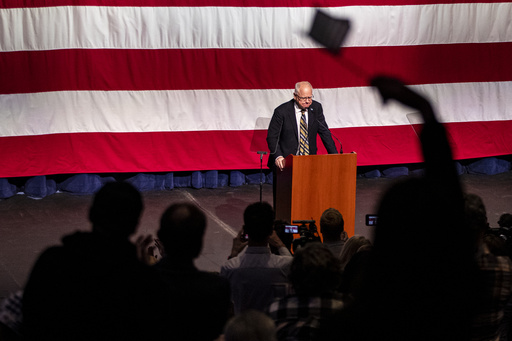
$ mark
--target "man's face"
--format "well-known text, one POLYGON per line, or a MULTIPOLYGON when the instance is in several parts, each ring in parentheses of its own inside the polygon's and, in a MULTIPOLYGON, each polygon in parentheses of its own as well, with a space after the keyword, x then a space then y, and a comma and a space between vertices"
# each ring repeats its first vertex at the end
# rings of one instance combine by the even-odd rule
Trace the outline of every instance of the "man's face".
POLYGON ((307 86, 302 86, 297 93, 294 93, 294 98, 297 104, 300 109, 306 109, 312 104, 312 100, 313 96, 311 87, 307 86))

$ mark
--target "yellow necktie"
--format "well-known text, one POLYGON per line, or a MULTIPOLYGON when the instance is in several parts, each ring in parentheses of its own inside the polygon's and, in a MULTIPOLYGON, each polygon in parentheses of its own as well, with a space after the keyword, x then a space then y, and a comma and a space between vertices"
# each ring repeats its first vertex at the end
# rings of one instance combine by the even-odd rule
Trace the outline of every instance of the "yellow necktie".
POLYGON ((300 121, 300 138, 299 151, 299 155, 309 155, 309 149, 308 132, 308 128, 307 126, 305 114, 306 110, 301 110, 302 113, 300 121))

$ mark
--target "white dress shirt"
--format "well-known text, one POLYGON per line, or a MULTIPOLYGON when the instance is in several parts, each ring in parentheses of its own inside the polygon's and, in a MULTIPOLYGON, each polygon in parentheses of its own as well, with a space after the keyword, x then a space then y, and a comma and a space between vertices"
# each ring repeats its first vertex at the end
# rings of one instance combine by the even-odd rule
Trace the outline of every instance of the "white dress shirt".
POLYGON ((293 258, 289 252, 285 247, 280 248, 279 253, 284 255, 278 255, 272 254, 269 247, 257 247, 252 246, 248 247, 236 257, 229 259, 221 268, 220 275, 228 279, 231 285, 232 298, 234 305, 235 315, 249 309, 253 309, 264 311, 274 299, 285 297, 288 293, 288 275, 290 266, 293 258))

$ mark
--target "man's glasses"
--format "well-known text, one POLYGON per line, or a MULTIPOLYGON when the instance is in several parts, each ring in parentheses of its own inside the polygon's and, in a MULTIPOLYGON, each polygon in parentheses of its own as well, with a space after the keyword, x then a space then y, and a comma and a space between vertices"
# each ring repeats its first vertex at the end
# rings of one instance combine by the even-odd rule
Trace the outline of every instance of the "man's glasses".
POLYGON ((306 97, 301 97, 296 94, 295 95, 298 99, 300 101, 304 102, 312 100, 314 96, 306 97))

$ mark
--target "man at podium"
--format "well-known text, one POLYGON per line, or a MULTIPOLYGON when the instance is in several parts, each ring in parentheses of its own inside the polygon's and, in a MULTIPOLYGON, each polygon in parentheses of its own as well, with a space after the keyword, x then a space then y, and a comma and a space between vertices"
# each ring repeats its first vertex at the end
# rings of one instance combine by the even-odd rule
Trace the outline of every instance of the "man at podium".
MULTIPOLYGON (((315 155, 317 152, 317 135, 320 135, 322 141, 326 149, 329 154, 337 154, 338 152, 330 132, 323 113, 322 105, 313 99, 313 89, 311 84, 306 81, 296 83, 293 95, 293 99, 278 106, 274 111, 267 133, 267 143, 270 152, 268 162, 268 167, 273 170, 274 206, 275 208, 275 196, 276 172, 283 169, 285 161, 285 157, 291 154, 300 155, 315 155)), ((341 146, 340 153, 342 153, 341 146)))

